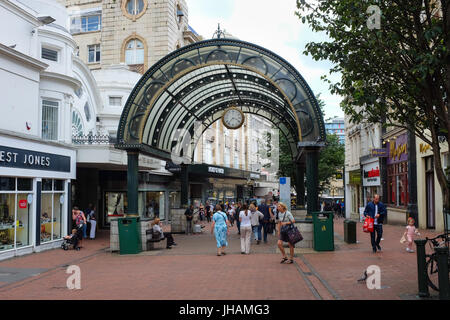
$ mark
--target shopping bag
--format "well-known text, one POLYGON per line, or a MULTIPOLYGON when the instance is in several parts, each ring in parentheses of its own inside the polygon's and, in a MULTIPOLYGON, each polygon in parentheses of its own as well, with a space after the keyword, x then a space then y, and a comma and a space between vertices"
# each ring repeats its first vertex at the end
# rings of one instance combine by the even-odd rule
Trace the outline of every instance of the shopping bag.
POLYGON ((407 242, 406 236, 404 233, 400 240, 400 244, 401 242, 402 244, 406 242, 407 242))
POLYGON ((374 231, 374 219, 370 217, 366 217, 366 218, 363 225, 363 231, 367 233, 375 232, 374 231))

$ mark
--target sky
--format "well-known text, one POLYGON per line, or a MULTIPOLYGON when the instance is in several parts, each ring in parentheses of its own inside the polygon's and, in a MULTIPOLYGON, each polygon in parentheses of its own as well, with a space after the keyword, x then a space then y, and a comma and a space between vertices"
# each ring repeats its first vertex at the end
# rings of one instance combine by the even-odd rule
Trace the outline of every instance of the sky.
MULTIPOLYGON (((205 39, 211 39, 220 22, 221 29, 244 41, 254 43, 270 50, 282 57, 294 66, 306 80, 316 96, 320 93, 320 97, 325 103, 325 111, 324 120, 336 116, 343 118, 344 114, 339 105, 342 99, 340 96, 332 95, 327 84, 320 77, 324 75, 329 75, 329 70, 333 67, 329 61, 314 61, 311 57, 303 54, 306 44, 313 41, 317 42, 327 40, 326 36, 312 32, 307 25, 302 24, 301 20, 295 15, 296 7, 296 0, 187 0, 189 25, 205 39)), ((331 81, 338 81, 340 76, 334 73, 331 81)))

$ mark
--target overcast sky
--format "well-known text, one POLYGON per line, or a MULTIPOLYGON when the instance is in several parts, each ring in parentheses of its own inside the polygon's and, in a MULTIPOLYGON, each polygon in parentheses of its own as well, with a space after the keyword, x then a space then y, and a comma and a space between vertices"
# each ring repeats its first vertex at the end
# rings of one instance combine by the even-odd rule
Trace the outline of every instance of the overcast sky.
MULTIPOLYGON (((344 113, 339 106, 341 97, 330 94, 329 85, 320 79, 321 75, 329 74, 331 63, 322 61, 318 62, 303 54, 306 44, 311 41, 323 41, 325 37, 312 32, 307 25, 303 25, 298 17, 294 14, 296 10, 296 0, 186 0, 189 8, 189 25, 206 39, 211 38, 220 22, 221 28, 239 39, 257 44, 274 52, 288 61, 298 70, 308 83, 316 96, 321 92, 321 97, 325 102, 325 119, 336 116, 343 117, 344 113)), ((338 79, 337 75, 333 75, 333 79, 338 79)))

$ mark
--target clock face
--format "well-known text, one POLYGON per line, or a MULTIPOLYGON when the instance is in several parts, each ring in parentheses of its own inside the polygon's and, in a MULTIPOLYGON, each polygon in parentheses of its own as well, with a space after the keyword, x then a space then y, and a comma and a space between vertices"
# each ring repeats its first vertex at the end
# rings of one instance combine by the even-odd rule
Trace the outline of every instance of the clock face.
POLYGON ((244 122, 244 115, 239 109, 232 107, 225 111, 222 117, 223 124, 229 129, 236 129, 240 127, 241 127, 244 122))

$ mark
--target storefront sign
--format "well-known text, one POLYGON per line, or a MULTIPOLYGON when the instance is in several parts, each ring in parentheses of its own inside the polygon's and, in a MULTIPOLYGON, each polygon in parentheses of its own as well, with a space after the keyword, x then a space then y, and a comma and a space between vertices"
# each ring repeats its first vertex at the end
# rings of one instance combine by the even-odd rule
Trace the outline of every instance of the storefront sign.
POLYGON ((380 184, 380 174, 379 165, 378 161, 363 166, 363 186, 379 186, 380 184))
POLYGON ((420 143, 420 153, 425 153, 432 148, 431 147, 429 144, 428 144, 420 143))
POLYGON ((290 177, 280 177, 279 180, 279 184, 280 184, 279 188, 280 192, 280 201, 284 203, 288 207, 288 211, 292 210, 291 209, 291 182, 290 177))
POLYGON ((387 149, 383 148, 384 149, 372 149, 371 153, 372 155, 372 157, 386 157, 388 156, 388 152, 387 149))
POLYGON ((24 209, 28 208, 27 207, 27 200, 19 200, 19 208, 24 209))
POLYGON ((26 169, 43 170, 65 172, 70 172, 70 157, 53 154, 32 151, 8 147, 0 146, 0 167, 4 167, 26 169))
POLYGON ((387 164, 391 164, 401 162, 407 161, 408 159, 407 137, 407 134, 403 134, 398 137, 398 138, 394 140, 389 142, 389 155, 387 160, 387 164))
POLYGON ((361 183, 361 174, 359 170, 355 171, 353 171, 349 172, 349 183, 355 185, 360 185, 361 183))
POLYGON ((208 172, 213 173, 220 174, 224 174, 225 172, 226 171, 222 168, 212 167, 208 167, 208 172))

